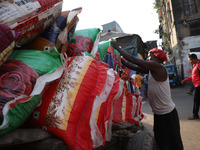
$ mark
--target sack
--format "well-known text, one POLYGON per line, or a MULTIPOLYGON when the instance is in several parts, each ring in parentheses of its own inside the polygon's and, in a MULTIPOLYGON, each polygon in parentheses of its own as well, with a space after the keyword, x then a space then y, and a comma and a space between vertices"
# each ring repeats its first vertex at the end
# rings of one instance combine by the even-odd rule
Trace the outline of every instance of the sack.
POLYGON ((81 6, 80 8, 77 8, 70 11, 69 12, 67 19, 67 25, 61 33, 59 34, 56 45, 57 48, 60 53, 64 53, 66 52, 73 35, 74 35, 75 31, 77 25, 79 20, 78 15, 79 14, 80 14, 82 10, 81 6))
POLYGON ((16 128, 23 124, 24 122, 29 116, 37 105, 45 91, 45 87, 51 82, 56 79, 60 77, 64 69, 63 65, 64 61, 58 52, 53 48, 52 52, 36 51, 37 50, 32 51, 22 50, 14 50, 7 61, 0 67, 0 110, 0 135, 7 133, 7 132, 16 128))
POLYGON ((38 36, 48 27, 61 15, 62 5, 62 0, 51 0, 45 1, 41 0, 29 1, 23 1, 23 3, 19 0, 15 0, 14 4, 12 4, 6 1, 2 1, 0 4, 0 12, 1 16, 0 23, 1 23, 20 33, 20 35, 16 42, 17 47, 20 47, 34 39, 38 36))
POLYGON ((100 29, 98 28, 92 28, 90 29, 76 30, 71 40, 66 52, 68 57, 75 56, 82 56, 82 52, 86 52, 84 51, 91 53, 91 54, 94 58, 97 52, 98 45, 100 37, 100 29))
POLYGON ((138 95, 129 93, 127 89, 125 88, 124 87, 123 92, 119 99, 116 100, 114 106, 114 114, 113 123, 126 122, 136 124, 138 125, 140 120, 141 121, 144 117, 144 116, 141 110, 142 109, 142 105, 143 103, 142 98, 138 95))
POLYGON ((7 26, 11 26, 18 21, 25 19, 33 15, 37 14, 37 13, 41 6, 39 2, 40 1, 25 1, 23 2, 19 0, 15 0, 13 4, 7 1, 1 1, 0 6, 0 23, 5 25, 7 26))
POLYGON ((144 115, 141 110, 142 110, 142 106, 144 102, 142 101, 142 97, 136 94, 134 94, 132 98, 133 98, 133 102, 132 100, 133 104, 132 103, 133 106, 132 117, 137 125, 138 123, 139 125, 139 123, 144 117, 144 115))
POLYGON ((43 97, 41 104, 35 109, 33 113, 29 119, 30 124, 38 127, 43 127, 50 132, 56 136, 61 139, 72 149, 88 149, 88 150, 93 148, 93 142, 91 132, 90 121, 91 113, 93 108, 93 104, 95 99, 102 91, 107 81, 104 79, 107 75, 108 66, 101 62, 96 62, 92 57, 88 56, 75 56, 69 58, 68 63, 67 72, 60 79, 50 83, 50 88, 48 89, 43 97))
MULTIPOLYGON (((92 135, 94 147, 104 146, 102 145, 104 145, 106 141, 110 141, 112 136, 112 122, 113 118, 114 104, 115 100, 119 98, 122 93, 123 89, 123 80, 121 80, 118 76, 114 75, 114 82, 107 82, 108 85, 107 88, 103 88, 106 90, 99 95, 97 100, 94 101, 93 111, 92 114, 91 118, 90 123, 92 130, 92 135), (96 116, 96 124, 94 124, 94 116, 96 116), (106 100, 106 95, 108 95, 107 98, 106 100), (112 85, 111 83, 112 83, 114 84, 112 85), (109 85, 110 83, 110 87, 109 85), (110 90, 110 94, 109 92, 110 90)), ((109 70, 108 72, 108 76, 110 74, 111 79, 110 80, 113 78, 112 71, 113 70, 109 70)), ((107 80, 109 79, 107 76, 107 80)))
POLYGON ((66 12, 62 12, 60 16, 44 31, 40 34, 40 36, 26 44, 27 45, 22 46, 21 50, 22 49, 37 50, 41 50, 46 51, 50 50, 55 47, 56 47, 57 40, 58 36, 62 30, 66 27, 67 21, 67 17, 69 12, 67 10, 66 12))
POLYGON ((14 50, 10 56, 9 59, 13 59, 22 61, 24 63, 35 70, 39 75, 40 76, 46 74, 50 74, 56 71, 64 62, 64 58, 62 58, 62 55, 57 52, 56 48, 54 48, 50 51, 46 51, 32 50, 14 50))
POLYGON ((119 72, 119 68, 121 68, 121 61, 120 54, 117 50, 113 48, 110 42, 111 41, 103 41, 99 43, 98 48, 98 52, 100 55, 100 60, 105 62, 109 64, 110 66, 110 68, 112 68, 118 72, 119 72), (109 60, 107 59, 110 58, 109 60))
POLYGON ((123 122, 122 115, 122 106, 125 89, 124 91, 124 88, 119 98, 115 100, 114 105, 113 122, 112 120, 113 124, 116 123, 123 122))
POLYGON ((12 51, 15 46, 15 40, 19 37, 19 33, 16 32, 12 30, 8 27, 4 25, 0 24, 0 46, 1 44, 0 51, 0 66, 5 62, 10 55, 12 51))

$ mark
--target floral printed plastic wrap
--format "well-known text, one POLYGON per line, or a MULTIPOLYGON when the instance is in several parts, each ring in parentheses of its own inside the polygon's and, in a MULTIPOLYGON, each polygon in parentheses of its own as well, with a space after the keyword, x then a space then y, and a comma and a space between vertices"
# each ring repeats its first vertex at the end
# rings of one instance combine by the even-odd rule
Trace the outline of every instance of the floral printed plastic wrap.
POLYGON ((6 63, 4 63, 0 69, 0 74, 1 78, 0 79, 1 83, 0 85, 1 89, 0 96, 0 114, 2 118, 3 114, 2 111, 5 104, 10 101, 23 94, 27 96, 29 96, 31 93, 38 77, 39 76, 33 69, 22 62, 18 60, 10 59, 12 60, 7 60, 6 63))
POLYGON ((0 66, 5 62, 10 55, 12 51, 15 46, 15 41, 18 37, 19 35, 20 34, 16 32, 12 30, 10 30, 12 29, 4 25, 0 24, 0 66))
POLYGON ((68 57, 75 56, 82 56, 82 53, 86 51, 87 52, 91 53, 92 56, 95 57, 97 52, 99 40, 100 38, 100 29, 98 28, 89 28, 91 29, 76 30, 67 49, 66 54, 67 52, 68 57))
POLYGON ((63 63, 64 65, 64 60, 54 48, 51 52, 36 51, 36 50, 32 51, 22 50, 14 50, 7 61, 0 67, 0 124, 1 122, 0 129, 0 135, 5 133, 16 128, 22 124, 28 117, 32 112, 37 105, 41 98, 45 88, 47 84, 60 77, 63 72, 64 68, 63 63))

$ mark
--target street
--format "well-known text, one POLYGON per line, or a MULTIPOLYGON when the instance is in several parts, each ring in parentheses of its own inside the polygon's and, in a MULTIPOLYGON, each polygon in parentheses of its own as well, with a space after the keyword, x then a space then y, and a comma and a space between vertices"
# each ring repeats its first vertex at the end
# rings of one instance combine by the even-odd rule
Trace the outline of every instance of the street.
MULTIPOLYGON (((193 105, 193 95, 188 95, 187 92, 189 91, 190 87, 190 85, 182 85, 172 88, 171 87, 172 98, 176 105, 176 108, 178 112, 180 121, 181 134, 184 147, 184 150, 200 150, 200 119, 196 120, 188 120, 187 118, 192 115, 193 105)), ((143 106, 142 111, 146 116, 146 119, 143 119, 141 122, 143 123, 145 130, 147 130, 153 133, 153 115, 152 111, 148 102, 148 99, 144 99, 144 103, 145 102, 143 106)))

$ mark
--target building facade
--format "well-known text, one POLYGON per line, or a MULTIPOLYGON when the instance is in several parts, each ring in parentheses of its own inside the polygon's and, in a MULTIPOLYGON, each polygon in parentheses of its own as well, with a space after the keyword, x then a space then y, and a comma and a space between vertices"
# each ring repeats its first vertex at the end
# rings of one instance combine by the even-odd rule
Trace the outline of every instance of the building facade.
POLYGON ((189 77, 191 74, 192 67, 191 65, 188 61, 188 55, 189 53, 193 53, 200 54, 200 0, 156 0, 155 4, 155 8, 158 10, 160 23, 159 32, 160 34, 160 38, 162 38, 162 45, 164 50, 168 51, 169 55, 169 59, 171 63, 174 63, 177 67, 178 73, 181 78, 189 77))

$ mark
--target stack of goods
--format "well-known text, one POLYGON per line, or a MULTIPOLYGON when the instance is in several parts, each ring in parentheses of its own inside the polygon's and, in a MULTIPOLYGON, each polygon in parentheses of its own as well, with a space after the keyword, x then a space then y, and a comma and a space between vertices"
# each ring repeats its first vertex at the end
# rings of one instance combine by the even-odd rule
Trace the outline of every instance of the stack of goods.
POLYGON ((62 0, 50 0, 46 1, 44 0, 28 1, 14 0, 14 3, 10 3, 7 1, 1 1, 0 6, 1 10, 0 20, 0 24, 3 24, 20 33, 20 36, 17 40, 17 45, 20 46, 26 43, 27 43, 36 37, 44 30, 54 22, 56 18, 60 16, 62 8, 62 0))
POLYGON ((79 20, 78 15, 83 9, 79 8, 69 11, 65 11, 61 12, 62 5, 62 1, 46 1, 42 0, 28 1, 22 4, 19 0, 14 0, 14 4, 4 1, 0 3, 1 7, 10 11, 9 15, 14 13, 16 16, 12 18, 4 14, 0 27, 1 44, 0 75, 0 136, 22 125, 26 125, 43 128, 61 139, 72 149, 77 149, 88 150, 102 146, 112 138, 111 128, 113 123, 126 122, 138 124, 143 117, 141 110, 142 101, 139 95, 135 95, 130 89, 131 86, 127 84, 131 75, 130 70, 122 68, 119 52, 113 48, 109 41, 99 42, 100 36, 100 28, 95 28, 76 30, 76 26, 79 20), (19 14, 12 12, 16 9, 9 9, 17 6, 21 9, 26 6, 31 8, 19 14))
POLYGON ((73 9, 75 10, 61 12, 62 8, 62 0, 53 0, 45 1, 47 0, 24 1, 14 0, 14 4, 7 1, 1 1, 0 4, 1 9, 0 29, 0 43, 1 47, 0 52, 0 123, 0 136, 22 125, 40 102, 43 97, 50 86, 51 82, 55 81, 61 77, 65 71, 67 62, 65 57, 61 50, 64 49, 64 45, 68 45, 72 36, 75 31, 76 25, 79 20, 77 16, 83 8, 73 9), (61 38, 64 36, 65 34, 65 38, 61 38))
POLYGON ((113 123, 123 122, 127 122, 137 124, 142 120, 144 116, 142 112, 141 113, 141 108, 143 103, 142 99, 139 95, 135 93, 134 88, 135 90, 135 85, 131 83, 133 83, 131 70, 121 64, 121 60, 120 55, 118 51, 112 47, 110 41, 103 41, 99 43, 98 48, 98 52, 100 56, 100 60, 103 61, 109 65, 109 68, 111 68, 115 70, 120 78, 124 81, 124 86, 122 94, 115 102, 114 107, 114 114, 113 123))

